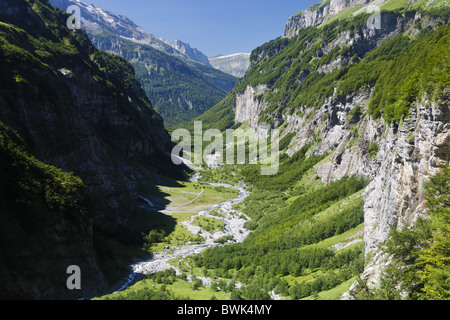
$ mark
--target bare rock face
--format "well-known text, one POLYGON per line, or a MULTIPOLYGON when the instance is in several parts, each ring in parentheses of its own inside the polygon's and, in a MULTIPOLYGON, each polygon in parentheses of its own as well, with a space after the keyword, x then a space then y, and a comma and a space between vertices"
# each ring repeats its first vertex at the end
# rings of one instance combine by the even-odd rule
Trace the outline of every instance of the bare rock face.
POLYGON ((365 229, 364 234, 365 252, 370 261, 363 276, 371 282, 376 283, 382 269, 389 262, 380 253, 379 248, 388 238, 392 229, 411 225, 421 216, 426 214, 424 194, 424 185, 429 178, 437 173, 441 165, 449 163, 450 113, 448 103, 444 102, 440 103, 424 100, 419 103, 412 113, 400 126, 390 125, 381 120, 375 120, 366 114, 357 124, 352 124, 348 113, 359 105, 363 105, 370 95, 370 91, 352 96, 330 99, 307 122, 308 114, 303 117, 286 116, 289 131, 298 133, 291 143, 293 147, 288 153, 293 154, 305 145, 314 142, 314 136, 318 135, 322 138, 311 153, 316 154, 332 153, 326 160, 315 167, 316 173, 323 182, 329 183, 340 179, 345 176, 356 175, 367 177, 371 182, 364 192, 365 229), (371 145, 376 145, 379 151, 371 155, 368 150, 371 145), (356 137, 352 131, 357 130, 356 137))
POLYGON ((323 182, 329 183, 354 174, 366 177, 372 181, 364 192, 365 227, 364 236, 366 255, 370 262, 363 276, 373 283, 377 283, 382 269, 390 262, 380 254, 379 248, 388 238, 392 229, 411 225, 421 216, 426 215, 424 192, 424 185, 429 178, 437 173, 441 165, 449 164, 450 114, 448 103, 440 103, 424 100, 419 103, 412 113, 400 126, 390 125, 381 120, 375 120, 367 115, 355 126, 348 115, 350 111, 369 97, 369 92, 343 98, 341 101, 332 99, 318 110, 314 116, 306 124, 307 114, 302 118, 291 116, 285 117, 291 132, 299 132, 292 142, 293 147, 290 151, 291 155, 303 146, 314 141, 313 137, 318 135, 323 138, 315 147, 312 153, 317 154, 331 153, 327 160, 315 167, 315 171, 323 182), (378 150, 377 154, 370 154, 367 149, 372 145, 376 145, 378 150), (357 129, 357 138, 351 131, 357 129))
POLYGON ((292 147, 288 154, 293 154, 306 144, 311 144, 316 136, 320 136, 321 140, 310 153, 315 154, 331 153, 326 160, 315 167, 316 173, 324 183, 329 183, 351 175, 358 175, 368 178, 371 182, 366 189, 364 195, 365 228, 364 232, 365 252, 369 262, 363 276, 372 283, 377 283, 382 270, 389 262, 379 251, 380 246, 388 239, 392 228, 399 228, 412 225, 420 217, 426 215, 426 209, 424 195, 424 185, 429 178, 437 173, 441 165, 449 164, 450 118, 448 102, 437 103, 425 100, 420 101, 407 119, 400 126, 390 125, 381 120, 375 120, 363 113, 361 121, 353 124, 349 113, 359 105, 363 105, 370 95, 370 90, 350 96, 330 99, 310 118, 307 113, 304 117, 292 116, 284 116, 288 131, 298 133, 291 143, 292 147), (371 145, 376 145, 377 152, 371 154, 368 150, 371 145))
POLYGON ((237 94, 236 98, 235 121, 238 122, 247 122, 250 128, 255 128, 258 126, 259 118, 259 113, 267 107, 265 103, 259 99, 258 100, 258 95, 264 92, 267 86, 262 85, 255 88, 248 86, 245 92, 241 94, 237 94))
POLYGON ((192 60, 200 62, 210 67, 208 57, 199 50, 191 47, 190 45, 179 40, 171 41, 157 37, 138 26, 128 18, 122 15, 115 14, 111 12, 87 3, 77 0, 50 0, 51 4, 58 7, 63 10, 72 5, 76 5, 80 8, 81 12, 82 27, 88 31, 93 36, 98 34, 105 30, 121 36, 123 38, 138 43, 149 45, 170 54, 187 57, 192 60))
POLYGON ((404 121, 399 127, 386 127, 387 133, 379 140, 380 150, 373 166, 376 173, 365 194, 365 232, 366 254, 376 254, 371 264, 366 269, 365 276, 370 278, 378 276, 379 269, 377 265, 383 264, 383 258, 377 255, 377 248, 387 240, 391 228, 398 228, 411 225, 421 216, 425 214, 424 184, 431 176, 435 175, 442 164, 448 164, 448 144, 450 137, 449 108, 447 103, 440 103, 423 100, 416 107, 409 118, 404 121))
POLYGON ((328 7, 324 7, 320 9, 315 11, 305 10, 302 14, 291 17, 288 21, 285 28, 284 35, 286 37, 294 37, 298 34, 299 30, 304 29, 308 27, 317 25, 321 23, 324 19, 324 17, 328 15, 329 9, 328 7))
POLYGON ((211 65, 207 56, 197 49, 196 48, 192 48, 190 45, 179 40, 170 41, 162 39, 159 39, 166 43, 192 60, 200 62, 208 66, 212 66, 211 65))
POLYGON ((437 172, 442 164, 448 163, 448 143, 450 134, 449 115, 448 105, 444 104, 439 105, 423 101, 399 127, 389 125, 381 121, 377 122, 368 117, 360 123, 358 128, 359 138, 352 146, 352 139, 348 139, 350 133, 345 127, 340 130, 333 129, 324 131, 324 140, 315 148, 315 152, 322 153, 337 141, 329 138, 331 132, 341 132, 342 142, 339 142, 335 152, 329 161, 316 167, 316 172, 324 182, 330 182, 341 178, 346 175, 356 174, 369 177, 372 181, 365 191, 366 235, 366 253, 371 252, 379 247, 387 238, 392 227, 411 225, 424 211, 423 185, 426 180, 437 172), (377 144, 378 150, 376 155, 367 154, 367 147, 372 144, 377 144))
POLYGON ((370 3, 373 0, 323 0, 323 1, 306 9, 302 12, 290 18, 286 25, 284 35, 286 37, 295 37, 301 29, 319 25, 327 21, 348 8, 370 3))
MULTIPOLYGON (((374 284, 378 281, 381 271, 390 262, 380 254, 380 247, 388 238, 392 229, 412 225, 421 216, 426 215, 426 206, 424 196, 424 185, 429 178, 437 173, 441 165, 449 163, 450 114, 448 101, 434 101, 424 98, 416 101, 410 115, 398 125, 387 123, 382 119, 373 119, 368 113, 366 108, 372 96, 373 87, 367 87, 363 90, 345 95, 335 94, 327 98, 323 104, 315 109, 299 106, 290 114, 266 114, 275 128, 282 122, 283 134, 295 133, 287 153, 291 156, 308 144, 313 146, 308 153, 312 155, 329 155, 315 167, 315 174, 325 183, 330 183, 347 176, 358 175, 371 180, 364 193, 365 207, 365 225, 364 236, 366 257, 369 262, 363 276, 374 284)), ((364 24, 357 33, 342 32, 332 43, 324 43, 317 53, 318 57, 327 54, 337 46, 344 47, 351 47, 361 56, 377 47, 385 40, 402 33, 414 34, 416 21, 421 19, 420 14, 410 12, 400 15, 390 12, 380 13, 381 27, 373 30, 364 24)), ((286 25, 285 37, 293 37, 303 28, 321 24, 334 15, 352 6, 369 4, 381 1, 353 1, 337 0, 323 2, 291 18, 286 25)), ((264 125, 260 113, 268 103, 264 101, 265 91, 260 91, 256 88, 247 87, 246 91, 236 96, 236 122, 247 121, 252 128, 264 125)), ((316 72, 327 73, 347 65, 349 61, 342 55, 334 60, 318 68, 316 72)), ((271 53, 261 51, 259 61, 271 53)), ((299 76, 296 81, 301 82, 303 77, 299 76)), ((266 87, 269 92, 274 89, 266 87)))

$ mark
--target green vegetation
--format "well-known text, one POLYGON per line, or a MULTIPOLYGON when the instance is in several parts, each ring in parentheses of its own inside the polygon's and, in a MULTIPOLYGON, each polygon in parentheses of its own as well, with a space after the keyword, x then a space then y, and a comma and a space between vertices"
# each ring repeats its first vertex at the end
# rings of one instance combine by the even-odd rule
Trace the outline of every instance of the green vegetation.
POLYGON ((252 193, 238 209, 251 218, 245 226, 253 231, 244 242, 206 250, 202 254, 190 257, 188 261, 193 267, 208 270, 209 275, 243 283, 245 287, 231 291, 231 299, 268 299, 267 293, 273 290, 282 296, 300 299, 338 287, 362 272, 364 265, 363 245, 359 244, 340 251, 333 251, 332 246, 344 240, 363 224, 363 199, 355 195, 367 185, 367 181, 356 177, 348 177, 330 185, 311 189, 302 184, 296 184, 317 161, 305 157, 308 146, 295 156, 282 161, 279 174, 271 178, 254 174, 252 166, 236 167, 234 173, 243 177, 246 184, 252 186, 252 193), (293 178, 286 173, 295 168, 301 168, 293 178), (312 274, 307 281, 304 276, 312 274))
MULTIPOLYGON (((174 214, 173 213, 172 217, 175 221, 176 225, 170 228, 169 232, 167 232, 165 226, 160 226, 161 229, 155 229, 151 230, 148 234, 144 235, 144 248, 147 253, 152 253, 161 251, 167 247, 175 247, 185 245, 191 243, 204 243, 204 238, 198 235, 193 234, 180 224, 185 219, 184 215, 174 214)), ((192 215, 193 213, 189 214, 192 215)))
MULTIPOLYGON (((228 245, 209 249, 198 255, 172 261, 173 266, 177 267, 183 274, 177 277, 169 271, 152 275, 121 293, 102 297, 106 299, 176 299, 181 297, 193 299, 212 299, 251 300, 270 299, 268 292, 272 291, 288 299, 339 298, 349 288, 351 281, 361 274, 364 267, 364 256, 362 239, 353 243, 354 239, 359 239, 364 220, 362 191, 368 182, 358 177, 348 177, 327 186, 315 183, 313 187, 302 182, 311 180, 305 176, 313 174, 314 170, 310 170, 319 159, 306 158, 308 145, 292 158, 283 158, 276 182, 268 189, 270 178, 254 174, 252 165, 232 166, 206 171, 210 180, 223 176, 217 172, 223 172, 235 182, 243 180, 248 185, 252 185, 252 194, 235 208, 251 218, 245 226, 253 231, 243 243, 234 243, 232 237, 223 237, 215 242, 228 245), (213 284, 208 288, 199 280, 199 276, 209 277, 213 284), (286 173, 297 172, 294 179, 286 173), (243 284, 238 290, 236 282, 243 284), (188 274, 193 278, 186 282, 188 274)), ((208 231, 217 231, 225 226, 220 221, 196 216, 195 223, 208 231)), ((165 232, 153 231, 146 237, 160 249, 168 245, 165 232)), ((199 191, 195 183, 189 183, 185 192, 199 191)), ((178 219, 188 219, 192 214, 181 214, 178 219)), ((164 192, 175 193, 175 188, 163 188, 164 192)), ((220 210, 214 210, 210 213, 220 216, 220 210)))
POLYGON ((201 121, 203 124, 203 130, 211 129, 211 128, 220 130, 222 132, 234 126, 234 119, 235 115, 233 109, 235 101, 236 92, 234 88, 232 91, 228 93, 224 99, 204 113, 200 116, 193 120, 185 123, 182 123, 174 127, 174 129, 180 128, 189 130, 190 132, 194 132, 194 121, 201 121))
POLYGON ((418 40, 414 41, 409 50, 386 63, 386 66, 375 86, 374 96, 369 105, 369 112, 375 117, 383 116, 387 121, 399 121, 403 116, 408 115, 411 107, 416 100, 427 95, 429 99, 441 99, 448 95, 446 91, 450 86, 450 55, 448 48, 450 45, 450 25, 437 28, 437 30, 425 36, 428 32, 423 31, 418 40))
MULTIPOLYGON (((239 290, 231 286, 229 299, 269 299, 268 292, 273 291, 289 299, 338 299, 362 272, 365 264, 364 245, 361 236, 364 226, 364 203, 361 194, 369 182, 359 177, 347 177, 327 185, 318 182, 313 167, 328 156, 307 156, 310 144, 291 157, 281 156, 280 170, 276 176, 260 176, 259 167, 250 165, 236 166, 229 165, 203 173, 203 180, 238 184, 242 179, 251 190, 251 195, 236 208, 251 218, 244 226, 253 231, 244 242, 213 248, 178 262, 197 275, 202 273, 222 283, 212 285, 223 289, 238 281, 243 285, 239 290)), ((415 102, 424 97, 437 100, 446 98, 449 85, 448 46, 449 25, 446 10, 424 10, 418 5, 410 10, 398 10, 391 13, 393 19, 406 18, 420 12, 429 27, 425 29, 417 22, 414 31, 395 36, 370 49, 361 51, 357 46, 336 46, 324 52, 323 48, 337 40, 339 35, 344 32, 362 37, 361 27, 366 23, 369 13, 352 17, 353 9, 320 27, 302 29, 297 37, 275 39, 254 50, 251 55, 252 67, 225 99, 196 120, 204 121, 204 129, 215 128, 222 130, 239 127, 233 120, 236 94, 244 92, 247 86, 267 85, 271 88, 261 97, 269 106, 260 114, 260 121, 271 123, 273 114, 299 113, 300 107, 317 108, 333 95, 345 95, 369 88, 374 89, 367 112, 376 119, 383 117, 388 123, 399 123, 408 115, 415 102), (339 58, 350 62, 343 67, 321 71, 339 58)), ((405 290, 414 298, 448 298, 448 233, 446 214, 448 206, 448 168, 447 176, 433 179, 428 192, 435 195, 429 200, 432 216, 440 217, 422 221, 418 225, 419 230, 395 231, 386 251, 397 261, 387 271, 379 291, 372 291, 362 282, 358 298, 400 298, 400 291, 405 290), (433 199, 440 199, 439 205, 433 199)), ((352 124, 358 123, 364 114, 362 107, 358 105, 347 116, 352 124)), ((367 152, 371 158, 377 157, 379 145, 375 142, 367 146, 367 152)), ((281 149, 286 150, 296 133, 289 133, 281 141, 281 149)), ((397 9, 404 6, 404 1, 391 1, 388 8, 397 9)), ((193 130, 193 121, 181 127, 193 130)), ((220 239, 221 244, 230 239, 220 239)))
POLYGON ((354 296, 359 299, 394 300, 406 299, 417 300, 450 300, 450 262, 449 258, 450 254, 450 199, 448 191, 450 186, 450 166, 444 166, 440 172, 431 178, 427 186, 427 198, 429 219, 420 219, 413 227, 400 230, 393 229, 390 239, 386 243, 384 247, 385 252, 391 256, 392 260, 382 276, 379 288, 369 288, 365 282, 360 281, 359 286, 354 296))
MULTIPOLYGON (((206 210, 210 209, 215 205, 223 201, 236 198, 239 194, 238 191, 225 188, 189 182, 180 181, 176 182, 168 182, 164 185, 158 186, 158 190, 141 190, 154 197, 156 201, 163 203, 167 203, 166 214, 154 212, 149 214, 148 210, 142 209, 142 214, 131 219, 129 226, 134 229, 135 234, 143 235, 143 249, 147 254, 162 251, 166 248, 176 247, 188 244, 199 243, 204 243, 204 238, 197 234, 193 234, 180 224, 195 215, 201 210, 206 210)), ((225 224, 219 220, 203 217, 194 217, 194 225, 198 225, 208 232, 220 231, 225 229, 225 224)), ((225 242, 232 239, 225 238, 220 241, 225 242)))
POLYGON ((236 78, 194 61, 184 60, 179 57, 165 53, 148 45, 138 44, 115 35, 108 31, 104 31, 94 36, 94 42, 103 47, 117 47, 117 41, 120 45, 120 55, 131 62, 146 93, 151 99, 153 107, 163 117, 166 127, 171 127, 183 122, 189 121, 199 116, 221 101, 232 88, 236 82, 236 78))
POLYGON ((284 154, 280 158, 281 165, 278 174, 273 176, 261 176, 259 167, 250 165, 249 166, 245 166, 241 169, 241 173, 245 178, 245 182, 261 190, 280 190, 284 191, 290 188, 296 182, 310 169, 319 162, 326 157, 326 155, 307 157, 306 154, 311 146, 307 145, 294 155, 291 158, 284 154))
POLYGON ((225 236, 215 240, 214 242, 216 243, 223 244, 227 243, 229 241, 234 241, 234 237, 232 236, 225 236))
MULTIPOLYGON (((271 290, 287 299, 337 299, 363 271, 365 259, 361 232, 364 228, 364 203, 362 193, 369 181, 357 176, 346 177, 329 184, 322 184, 313 167, 326 158, 328 154, 307 156, 313 145, 307 145, 291 157, 282 154, 279 173, 274 176, 261 176, 257 165, 228 166, 203 173, 203 179, 238 184, 243 180, 252 194, 236 207, 250 218, 244 226, 253 231, 243 243, 235 243, 230 235, 216 240, 218 244, 232 244, 211 248, 198 255, 174 261, 183 273, 178 277, 173 269, 155 273, 123 292, 107 296, 102 299, 153 300, 184 299, 209 299, 256 300, 269 299, 271 290), (199 275, 212 278, 212 287, 206 287, 199 275)), ((321 48, 334 42, 342 31, 357 34, 369 15, 350 17, 350 13, 321 27, 302 30, 296 39, 279 38, 264 45, 252 52, 252 67, 231 93, 198 119, 205 121, 204 129, 239 127, 233 120, 234 97, 249 85, 268 84, 271 88, 263 97, 268 104, 260 118, 270 123, 272 114, 299 112, 299 107, 316 108, 331 96, 347 94, 373 87, 373 96, 367 111, 375 118, 383 117, 387 122, 401 122, 418 99, 426 96, 436 100, 447 98, 449 83, 448 66, 449 29, 446 10, 422 12, 435 29, 423 27, 417 22, 417 33, 400 34, 363 54, 355 47, 334 46, 325 54, 321 48), (335 70, 319 71, 340 57, 348 58, 350 64, 335 70)), ((102 269, 109 281, 126 271, 127 260, 157 251, 190 243, 201 243, 204 239, 182 227, 181 223, 198 212, 224 200, 236 197, 237 193, 224 188, 172 181, 155 191, 142 186, 143 193, 156 198, 165 206, 165 214, 134 207, 132 216, 127 216, 127 226, 120 225, 105 215, 95 216, 96 203, 87 197, 82 178, 45 164, 31 155, 24 142, 16 133, 0 122, 0 192, 2 203, 0 234, 1 253, 7 256, 26 247, 36 256, 45 253, 55 241, 52 236, 61 237, 69 243, 92 241, 102 269)), ((93 49, 84 33, 71 33, 64 29, 64 16, 46 5, 46 1, 29 1, 34 10, 52 29, 14 26, 10 21, 0 23, 0 65, 4 71, 0 76, 2 91, 11 93, 4 102, 5 108, 13 109, 18 96, 31 97, 39 83, 39 93, 33 101, 35 110, 45 110, 50 103, 73 106, 67 78, 76 78, 76 71, 66 69, 67 63, 86 69, 90 80, 94 79, 119 106, 113 112, 123 112, 136 120, 136 126, 126 139, 146 131, 144 120, 161 121, 144 94, 133 69, 142 79, 150 74, 157 85, 143 82, 145 89, 163 106, 171 89, 170 108, 174 110, 185 102, 197 100, 203 105, 216 103, 217 90, 201 74, 197 80, 168 75, 162 56, 155 67, 134 61, 134 67, 124 59, 93 49)), ((450 299, 449 232, 449 166, 445 168, 428 183, 427 193, 430 218, 419 221, 413 229, 394 231, 384 250, 394 259, 382 278, 380 289, 371 289, 362 280, 355 297, 363 299, 401 299, 405 292, 410 299, 450 299)), ((209 232, 225 230, 225 222, 200 216, 194 218, 194 223, 209 232)), ((360 105, 347 114, 353 124, 358 122, 364 114, 360 105)), ((286 151, 296 133, 288 133, 281 141, 280 148, 286 151)), ((379 145, 372 142, 366 150, 372 159, 378 155, 379 145)), ((175 122, 194 115, 187 111, 179 118, 168 112, 175 122)), ((402 7, 405 1, 390 1, 388 8, 402 7)), ((130 54, 136 53, 135 48, 124 42, 123 49, 130 54)), ((60 108, 54 113, 71 114, 71 108, 60 108)), ((415 12, 398 11, 392 14, 397 17, 415 12)), ((118 137, 112 134, 100 141, 105 143, 118 137)), ((108 152, 115 153, 119 147, 109 147, 108 152)), ((1 264, 1 270, 15 268, 1 264)), ((220 209, 210 213, 220 217, 220 209)), ((139 54, 151 49, 142 47, 139 54)))
POLYGON ((242 176, 241 176, 234 170, 239 170, 233 165, 224 165, 214 169, 210 169, 202 172, 201 176, 201 180, 204 181, 222 183, 226 183, 234 186, 238 186, 242 180, 242 176))
POLYGON ((375 86, 375 94, 369 105, 369 113, 376 118, 382 116, 388 121, 399 121, 408 114, 412 103, 426 93, 433 98, 443 97, 443 91, 449 84, 448 49, 448 26, 443 26, 432 32, 423 29, 421 34, 415 38, 410 38, 400 35, 389 40, 380 47, 359 58, 357 62, 328 73, 316 72, 319 67, 334 60, 339 56, 352 57, 355 53, 354 48, 343 48, 337 47, 319 59, 315 58, 318 50, 323 44, 334 40, 339 32, 346 30, 357 32, 358 23, 347 24, 340 20, 318 29, 303 29, 298 37, 292 40, 287 44, 285 39, 270 42, 254 51, 254 56, 258 56, 260 51, 281 50, 282 52, 267 60, 257 64, 252 68, 246 78, 248 84, 254 86, 258 84, 267 83, 278 89, 275 93, 267 93, 264 98, 270 105, 263 113, 290 112, 299 106, 317 107, 323 104, 325 98, 332 96, 336 88, 338 94, 349 94, 367 86, 375 86), (308 50, 303 49, 307 43, 313 41, 314 45, 308 50))
POLYGON ((290 143, 291 143, 292 139, 295 137, 296 133, 294 132, 290 133, 289 133, 284 137, 280 140, 279 147, 280 150, 284 150, 288 148, 290 143))
POLYGON ((16 277, 26 278, 40 276, 42 281, 51 281, 51 276, 66 267, 56 257, 65 260, 65 252, 61 252, 65 243, 70 243, 72 248, 82 248, 87 251, 74 250, 69 257, 89 271, 84 259, 95 259, 88 251, 92 240, 92 232, 88 227, 91 222, 95 212, 86 191, 83 181, 72 173, 65 172, 53 166, 48 165, 40 161, 31 155, 23 139, 14 131, 10 129, 0 122, 0 199, 1 203, 0 218, 0 250, 2 254, 0 261, 2 288, 1 299, 33 299, 33 292, 24 292, 17 289, 16 277))
POLYGON ((94 300, 212 300, 217 299, 226 300, 230 298, 229 289, 221 283, 216 283, 211 287, 204 286, 201 280, 193 276, 191 282, 187 281, 187 274, 177 275, 173 269, 167 269, 169 270, 154 273, 149 275, 144 279, 122 292, 101 297, 94 300), (219 290, 219 285, 221 286, 219 290))
MULTIPOLYGON (((183 179, 184 174, 163 160, 159 147, 164 143, 163 128, 160 116, 155 112, 138 79, 135 75, 133 66, 124 59, 96 49, 83 31, 71 32, 66 26, 67 14, 51 6, 48 1, 33 0, 23 1, 6 0, 7 6, 18 7, 18 15, 8 15, 5 11, 0 12, 0 81, 2 106, 0 114, 3 121, 18 130, 27 142, 29 154, 64 167, 74 172, 70 174, 51 167, 41 167, 42 181, 33 176, 22 184, 29 191, 17 192, 24 200, 29 192, 30 202, 44 189, 44 196, 35 209, 30 209, 28 225, 45 225, 45 220, 41 214, 33 215, 34 210, 44 213, 48 205, 54 211, 59 210, 64 217, 82 215, 84 211, 89 217, 73 219, 72 229, 83 228, 79 239, 74 237, 60 241, 65 245, 84 250, 91 250, 107 280, 114 281, 128 273, 127 264, 137 256, 141 256, 143 241, 141 233, 148 233, 154 225, 147 219, 143 225, 149 228, 127 226, 124 222, 143 217, 142 212, 125 186, 126 176, 140 175, 152 182, 154 172, 183 179), (126 146, 139 141, 145 141, 147 150, 131 154, 126 146), (102 186, 103 177, 96 177, 103 164, 107 175, 108 185, 102 186), (78 198, 80 203, 79 211, 69 210, 78 198), (122 117, 129 125, 123 126, 113 122, 122 117), (94 110, 93 106, 100 106, 99 99, 104 99, 102 107, 94 110), (92 182, 85 187, 80 180, 92 182), (149 158, 148 150, 154 150, 154 154, 149 158), (84 200, 84 188, 88 194, 84 200), (30 120, 23 121, 25 114, 30 120), (81 199, 87 203, 81 204, 81 199)), ((166 218, 167 229, 173 228, 174 222, 166 218)), ((56 258, 41 256, 48 262, 56 258)), ((54 230, 50 227, 45 232, 51 234, 54 230)), ((24 178, 30 172, 23 169, 24 178)), ((1 245, 8 243, 8 239, 3 239, 1 245)), ((56 242, 50 238, 48 246, 56 242)), ((36 226, 36 232, 44 232, 36 226)))
POLYGON ((225 229, 225 223, 221 221, 216 219, 199 216, 200 217, 195 217, 194 220, 193 225, 196 225, 200 227, 206 231, 210 233, 213 233, 219 231, 224 231, 225 229))

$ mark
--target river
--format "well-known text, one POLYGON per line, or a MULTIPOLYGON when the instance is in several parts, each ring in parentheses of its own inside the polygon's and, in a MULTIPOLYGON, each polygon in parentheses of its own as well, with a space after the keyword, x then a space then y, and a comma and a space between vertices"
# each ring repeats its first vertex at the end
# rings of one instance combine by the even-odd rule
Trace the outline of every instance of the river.
MULTIPOLYGON (((235 242, 243 242, 250 232, 243 225, 249 220, 243 213, 233 210, 232 206, 245 200, 249 194, 242 182, 240 187, 233 186, 228 184, 199 181, 201 173, 197 173, 192 177, 191 181, 196 183, 238 190, 240 194, 235 199, 227 200, 220 203, 208 210, 200 211, 189 219, 183 222, 184 227, 194 233, 201 232, 203 237, 205 238, 205 242, 201 244, 192 244, 168 249, 161 252, 154 253, 151 257, 143 261, 133 264, 131 267, 132 272, 116 292, 123 291, 137 281, 143 278, 145 275, 172 268, 179 274, 181 273, 176 267, 169 264, 170 260, 176 258, 184 258, 188 256, 200 253, 206 249, 217 246, 221 246, 225 244, 220 244, 214 241, 225 236, 232 236, 235 242), (191 224, 197 216, 217 219, 225 223, 225 230, 212 233, 209 233, 199 227, 191 224), (221 208, 221 217, 210 215, 210 211, 221 208)), ((199 277, 205 285, 210 285, 211 281, 209 278, 205 278, 199 277)))

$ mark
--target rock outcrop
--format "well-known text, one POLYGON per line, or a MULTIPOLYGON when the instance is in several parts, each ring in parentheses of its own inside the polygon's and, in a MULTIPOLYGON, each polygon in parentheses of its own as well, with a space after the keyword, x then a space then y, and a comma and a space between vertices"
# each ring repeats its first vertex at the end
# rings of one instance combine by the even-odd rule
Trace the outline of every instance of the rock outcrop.
POLYGON ((179 40, 170 41, 162 39, 159 40, 161 40, 175 49, 183 54, 190 59, 204 64, 208 66, 211 66, 208 57, 199 50, 195 48, 192 48, 190 45, 179 40))
POLYGON ((246 122, 250 128, 256 128, 258 125, 260 112, 268 106, 260 99, 261 95, 267 87, 267 86, 262 85, 255 88, 248 86, 244 93, 236 95, 235 121, 239 123, 246 122))
POLYGON ((220 55, 218 56, 209 57, 209 60, 213 67, 233 76, 240 78, 244 76, 250 66, 250 53, 239 53, 223 56, 220 55))
POLYGON ((74 5, 79 6, 81 13, 81 25, 83 29, 87 30, 90 35, 98 35, 106 31, 116 34, 123 38, 139 44, 148 45, 167 53, 185 57, 204 64, 210 66, 207 56, 197 49, 193 48, 188 44, 178 40, 170 41, 162 38, 158 38, 145 30, 123 15, 119 15, 87 3, 77 0, 50 0, 51 4, 65 11, 69 6, 74 5))
MULTIPOLYGON (((101 52, 94 47, 84 33, 73 33, 60 23, 67 18, 44 1, 0 0, 0 18, 2 22, 0 64, 2 70, 0 100, 0 121, 18 133, 25 141, 29 153, 44 163, 71 173, 81 178, 87 190, 83 195, 89 217, 84 218, 74 213, 74 219, 47 206, 36 200, 36 215, 31 211, 24 223, 20 217, 14 218, 15 208, 11 209, 12 222, 8 220, 9 230, 2 230, 2 248, 10 248, 0 252, 0 280, 3 291, 0 296, 5 298, 58 299, 72 299, 100 294, 108 284, 100 270, 98 252, 94 244, 93 220, 104 218, 114 225, 123 226, 137 208, 137 202, 133 195, 136 186, 164 169, 170 161, 166 154, 172 146, 169 134, 165 131, 161 117, 152 109, 151 105, 134 73, 133 67, 123 59, 101 52), (66 286, 67 275, 66 270, 69 265, 79 265, 82 269, 82 291, 69 291, 66 286), (67 42, 63 46, 60 42, 64 38, 67 42)), ((27 194, 15 194, 20 198, 27 194)))
POLYGON ((377 249, 388 239, 391 228, 407 227, 413 224, 417 218, 426 214, 426 205, 424 195, 424 185, 429 178, 437 173, 441 165, 449 164, 450 120, 450 112, 448 102, 443 102, 428 101, 426 99, 417 103, 410 116, 399 126, 385 126, 386 130, 378 140, 379 151, 372 164, 372 182, 367 188, 365 194, 365 241, 366 255, 374 255, 365 271, 364 276, 373 282, 377 280, 381 269, 386 262, 377 249))
POLYGON ((77 0, 51 0, 50 2, 64 11, 71 5, 79 6, 81 13, 81 28, 86 31, 93 44, 99 49, 122 57, 132 63, 147 95, 151 100, 155 109, 163 118, 166 126, 170 127, 189 121, 205 112, 225 97, 226 93, 232 89, 236 82, 236 78, 212 67, 209 62, 208 57, 197 49, 191 48, 189 44, 179 41, 170 41, 156 37, 137 25, 129 19, 125 17, 77 0))
POLYGON ((426 215, 426 204, 424 196, 424 186, 427 180, 438 172, 442 165, 449 165, 450 121, 450 113, 448 101, 440 102, 424 100, 418 101, 410 116, 403 121, 401 125, 391 125, 381 120, 375 120, 362 110, 359 120, 353 118, 351 111, 365 104, 370 96, 370 90, 350 96, 331 98, 319 109, 315 111, 313 117, 308 110, 303 117, 292 115, 283 115, 284 123, 287 123, 285 132, 296 132, 291 142, 291 148, 288 153, 293 154, 305 145, 314 143, 319 136, 320 140, 310 152, 312 154, 329 154, 325 161, 315 167, 316 175, 325 183, 336 181, 346 176, 357 175, 366 177, 371 181, 364 193, 365 228, 364 233, 365 253, 369 263, 366 268, 363 277, 371 283, 376 284, 383 269, 389 262, 381 253, 379 248, 389 237, 392 228, 401 228, 412 225, 418 218, 426 215), (371 146, 375 146, 374 151, 370 151, 371 146))

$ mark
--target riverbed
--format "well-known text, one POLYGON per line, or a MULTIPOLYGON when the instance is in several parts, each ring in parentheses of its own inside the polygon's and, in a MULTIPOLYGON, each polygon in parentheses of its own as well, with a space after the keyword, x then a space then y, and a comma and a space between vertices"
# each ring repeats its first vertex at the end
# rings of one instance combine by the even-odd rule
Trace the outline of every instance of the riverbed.
MULTIPOLYGON (((172 268, 179 274, 181 274, 177 267, 170 264, 169 261, 178 258, 184 258, 194 254, 198 254, 207 249, 213 247, 226 245, 232 243, 243 242, 250 232, 243 225, 250 219, 242 213, 233 209, 233 205, 242 202, 247 198, 249 194, 242 182, 239 187, 221 183, 215 183, 200 181, 201 177, 200 173, 196 173, 190 181, 200 184, 206 184, 218 187, 222 187, 239 191, 239 196, 233 199, 224 201, 207 210, 200 211, 189 219, 181 223, 186 229, 195 234, 199 234, 205 239, 204 243, 198 244, 188 244, 183 246, 168 248, 161 252, 154 253, 151 257, 143 261, 133 264, 131 267, 132 272, 116 292, 121 292, 137 281, 141 279, 146 275, 172 268), (221 220, 225 225, 224 230, 210 233, 193 224, 194 219, 199 216, 221 220), (233 241, 223 244, 218 243, 215 241, 226 236, 232 237, 233 241), (220 210, 220 216, 210 215, 211 211, 216 210, 220 210)), ((202 279, 205 285, 210 285, 210 279, 202 279)))

